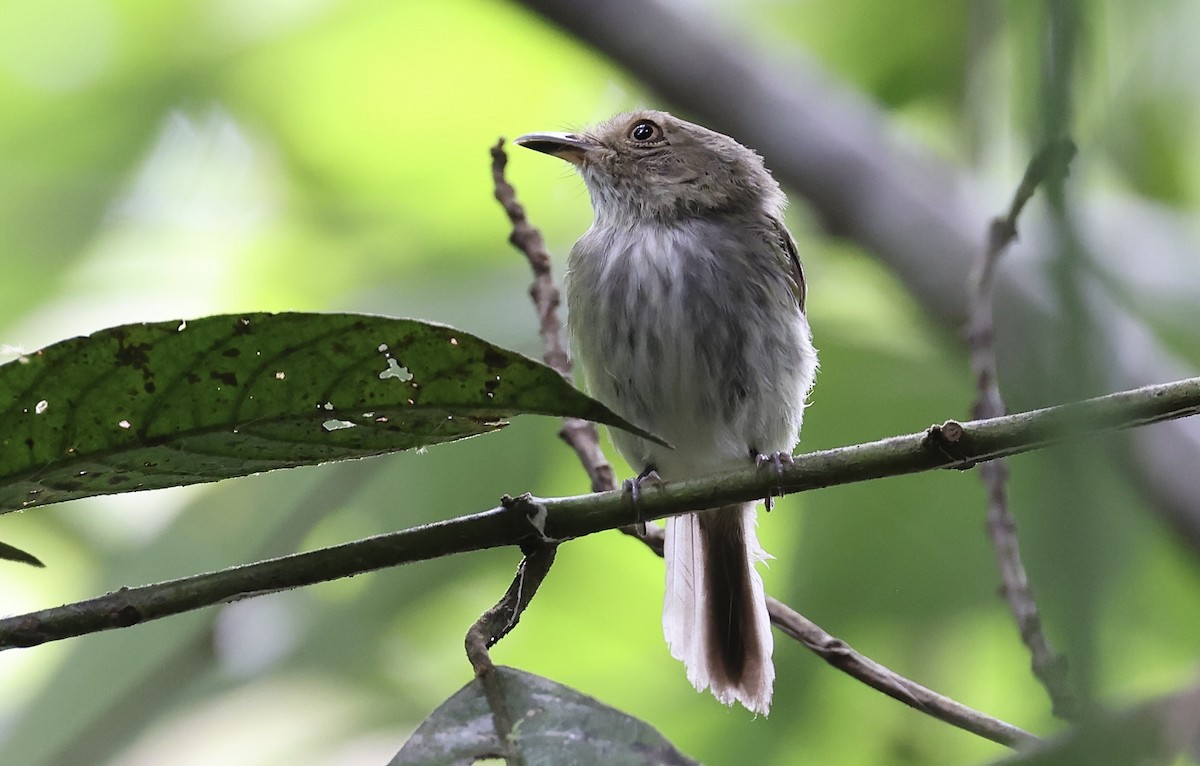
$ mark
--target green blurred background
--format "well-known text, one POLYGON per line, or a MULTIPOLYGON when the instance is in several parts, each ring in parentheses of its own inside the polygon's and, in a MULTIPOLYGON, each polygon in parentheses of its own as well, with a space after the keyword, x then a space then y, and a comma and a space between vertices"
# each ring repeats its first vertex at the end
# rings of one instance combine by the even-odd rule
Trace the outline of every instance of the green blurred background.
MULTIPOLYGON (((426 2, 307 0, 43 0, 0 1, 0 344, 28 350, 114 324, 248 310, 361 311, 439 320, 539 357, 525 262, 507 245, 508 223, 492 198, 488 149, 499 136, 583 126, 635 105, 671 108, 604 59, 516 4, 490 0, 426 2)), ((499 550, 414 565, 118 631, 0 655, 0 762, 17 765, 386 764, 418 722, 471 677, 461 646, 466 627, 505 590, 519 555, 499 550)), ((523 418, 501 433, 420 453, 277 473, 206 486, 75 502, 0 518, 0 539, 37 553, 47 570, 0 565, 0 611, 11 614, 484 509, 503 493, 576 494, 588 483, 551 419, 523 418)), ((984 494, 974 473, 939 472, 790 496, 760 525, 764 546, 778 557, 765 576, 768 590, 871 657, 958 700, 1040 734, 1058 729, 1003 603, 983 526, 984 494)), ((1004 749, 925 717, 847 678, 780 636, 776 703, 767 721, 694 693, 660 637, 661 562, 615 531, 570 543, 517 630, 494 650, 495 660, 554 678, 650 722, 691 755, 711 764, 916 764, 984 762, 1004 749)), ((897 132, 992 183, 1004 201, 1034 147, 1040 26, 1024 3, 713 0, 701 6, 770 50, 800 49, 887 110, 897 132), (981 22, 998 79, 973 83, 981 22)), ((795 194, 790 219, 810 276, 810 317, 823 362, 800 449, 816 450, 918 429, 968 412, 974 389, 960 336, 933 321, 872 255, 823 234, 795 194)), ((1200 57, 1189 36, 1200 21, 1200 6, 1181 0, 1137 4, 1090 2, 1080 32, 1089 65, 1078 73, 1076 139, 1087 162, 1071 179, 1075 195, 1111 194, 1193 216, 1200 202, 1200 57)), ((1113 471, 1094 516, 1105 575, 1096 585, 1094 686, 1101 701, 1118 704, 1174 689, 1193 677, 1200 626, 1200 573, 1196 560, 1113 471)), ((1013 505, 1051 639, 1062 643, 1072 590, 1058 585, 1060 538, 1046 495, 1054 467, 1035 454, 1013 461, 1013 505)), ((533 152, 514 151, 508 174, 562 267, 567 248, 591 221, 587 195, 569 169, 533 152)), ((1200 328, 1168 339, 1198 363, 1200 328)))

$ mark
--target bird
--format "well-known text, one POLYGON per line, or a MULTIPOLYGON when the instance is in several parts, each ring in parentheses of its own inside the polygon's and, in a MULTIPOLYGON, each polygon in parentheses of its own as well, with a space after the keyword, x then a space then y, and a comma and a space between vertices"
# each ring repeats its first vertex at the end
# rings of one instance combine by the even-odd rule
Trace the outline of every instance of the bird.
MULTIPOLYGON (((805 309, 807 287, 796 245, 782 218, 787 198, 758 153, 726 135, 657 110, 641 109, 620 114, 585 131, 532 133, 515 139, 518 145, 569 161, 581 175, 593 206, 594 221, 571 249, 565 280, 572 351, 590 393, 622 417, 663 438, 671 448, 623 431, 612 431, 614 445, 638 475, 628 483, 636 501, 643 484, 693 478, 754 463, 782 469, 797 444, 806 404, 819 365, 805 309)), ((755 566, 769 557, 757 540, 756 502, 724 506, 666 519, 663 632, 672 656, 684 663, 688 679, 699 692, 708 689, 725 706, 737 702, 755 714, 768 715, 774 687, 773 643, 762 577, 755 566)))

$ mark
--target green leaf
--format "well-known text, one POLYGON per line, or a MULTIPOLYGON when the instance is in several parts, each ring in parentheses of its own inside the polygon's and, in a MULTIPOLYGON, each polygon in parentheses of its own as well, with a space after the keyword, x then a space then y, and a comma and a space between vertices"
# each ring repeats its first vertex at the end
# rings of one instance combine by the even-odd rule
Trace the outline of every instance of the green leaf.
POLYGON ((526 413, 578 417, 614 426, 654 439, 577 390, 550 367, 450 327, 413 320, 346 314, 256 314, 214 316, 192 321, 126 325, 57 343, 0 367, 0 513, 87 496, 207 482, 269 470, 382 454, 459 439, 502 428, 511 415, 526 413))
MULTIPOLYGON (((653 727, 579 692, 545 678, 511 668, 496 667, 504 702, 513 726, 512 741, 525 766, 556 766, 563 764, 619 766, 623 764, 676 764, 680 766, 694 766, 698 763, 680 752, 653 727)), ((476 678, 439 707, 418 728, 388 766, 425 766, 476 763, 487 757, 501 758, 502 750, 481 682, 476 678)))
POLYGON ((41 568, 45 566, 43 562, 35 556, 19 548, 0 542, 0 560, 7 560, 22 563, 41 568))

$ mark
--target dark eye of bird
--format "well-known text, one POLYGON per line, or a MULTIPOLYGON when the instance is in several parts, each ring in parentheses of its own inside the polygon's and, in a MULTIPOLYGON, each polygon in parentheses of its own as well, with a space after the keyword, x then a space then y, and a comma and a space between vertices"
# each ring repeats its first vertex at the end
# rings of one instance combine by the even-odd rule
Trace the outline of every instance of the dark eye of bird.
POLYGON ((662 133, 661 128, 654 122, 647 120, 641 120, 632 127, 629 133, 630 138, 639 142, 647 142, 662 139, 662 133))

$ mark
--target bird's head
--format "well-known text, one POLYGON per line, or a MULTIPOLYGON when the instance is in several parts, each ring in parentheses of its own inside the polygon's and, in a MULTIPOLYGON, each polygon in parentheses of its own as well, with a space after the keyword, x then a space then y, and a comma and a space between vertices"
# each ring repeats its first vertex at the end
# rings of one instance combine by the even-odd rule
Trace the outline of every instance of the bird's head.
POLYGON ((564 159, 574 164, 587 184, 598 219, 610 216, 664 220, 728 213, 762 213, 779 218, 785 203, 784 195, 757 153, 725 135, 659 111, 639 110, 620 114, 583 133, 533 133, 516 138, 516 144, 564 159))

